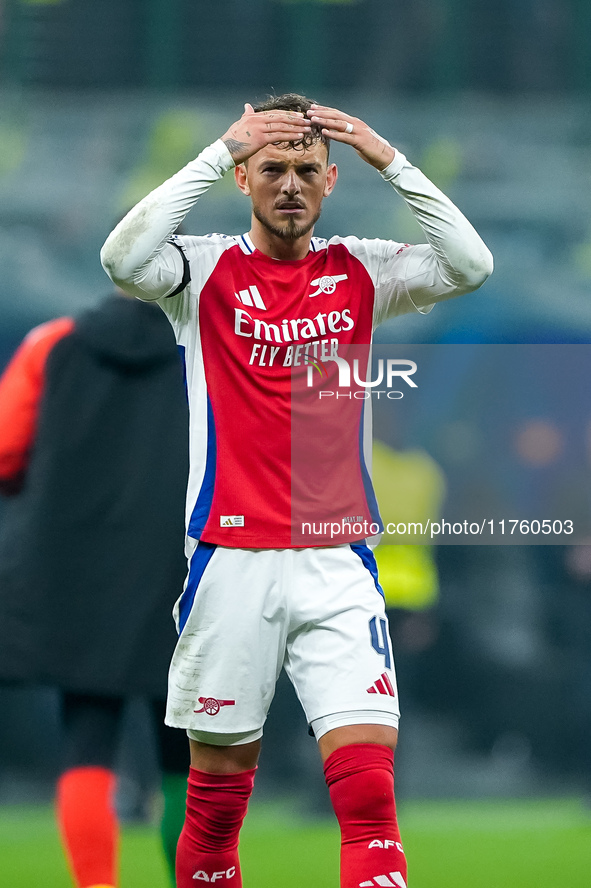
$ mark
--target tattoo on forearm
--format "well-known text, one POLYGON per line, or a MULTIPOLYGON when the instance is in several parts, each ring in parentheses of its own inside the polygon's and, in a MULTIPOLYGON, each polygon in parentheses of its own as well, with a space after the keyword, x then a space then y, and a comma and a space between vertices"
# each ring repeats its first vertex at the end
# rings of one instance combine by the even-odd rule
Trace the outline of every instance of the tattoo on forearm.
POLYGON ((224 140, 224 142, 230 154, 233 156, 242 152, 249 147, 249 143, 242 142, 234 139, 229 138, 224 140))

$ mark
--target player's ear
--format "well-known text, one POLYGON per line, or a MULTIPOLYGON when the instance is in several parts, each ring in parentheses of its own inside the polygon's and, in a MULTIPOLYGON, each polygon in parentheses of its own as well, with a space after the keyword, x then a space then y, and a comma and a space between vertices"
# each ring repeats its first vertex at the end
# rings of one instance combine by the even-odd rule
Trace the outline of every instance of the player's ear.
POLYGON ((245 164, 241 163, 236 166, 234 172, 236 184, 243 193, 248 196, 250 195, 250 190, 248 182, 247 170, 245 164))
POLYGON ((324 192, 325 197, 329 195, 335 187, 338 176, 338 170, 336 164, 333 163, 328 166, 327 171, 324 192))

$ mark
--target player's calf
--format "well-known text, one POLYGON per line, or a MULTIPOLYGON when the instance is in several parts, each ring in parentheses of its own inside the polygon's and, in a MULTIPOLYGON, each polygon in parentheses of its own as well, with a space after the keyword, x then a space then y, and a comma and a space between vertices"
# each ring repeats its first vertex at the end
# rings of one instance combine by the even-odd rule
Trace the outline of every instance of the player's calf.
POLYGON ((381 745, 368 743, 364 744, 352 744, 338 748, 326 760, 324 769, 333 807, 341 828, 341 888, 373 888, 377 886, 407 888, 407 867, 397 822, 394 794, 393 755, 392 749, 381 745))
POLYGON ((241 888, 242 884, 238 854, 239 832, 246 813, 248 802, 253 788, 255 769, 233 774, 212 774, 191 767, 188 783, 186 820, 178 843, 176 866, 177 888, 192 888, 203 883, 212 883, 224 888, 241 888))

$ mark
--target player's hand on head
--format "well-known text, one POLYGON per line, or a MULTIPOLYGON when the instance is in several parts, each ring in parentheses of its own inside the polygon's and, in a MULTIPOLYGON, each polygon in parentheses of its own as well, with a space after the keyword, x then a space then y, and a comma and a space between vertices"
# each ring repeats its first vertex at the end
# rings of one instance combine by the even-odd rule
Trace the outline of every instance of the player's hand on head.
POLYGON ((236 164, 241 163, 267 145, 279 142, 284 142, 301 139, 311 128, 311 121, 301 112, 279 110, 255 112, 251 104, 246 103, 244 112, 241 118, 233 124, 221 138, 226 145, 236 164))
POLYGON ((363 160, 379 170, 385 169, 395 157, 395 150, 384 138, 380 136, 362 120, 330 107, 315 104, 306 112, 312 122, 321 126, 324 135, 332 140, 341 142, 352 146, 363 160))

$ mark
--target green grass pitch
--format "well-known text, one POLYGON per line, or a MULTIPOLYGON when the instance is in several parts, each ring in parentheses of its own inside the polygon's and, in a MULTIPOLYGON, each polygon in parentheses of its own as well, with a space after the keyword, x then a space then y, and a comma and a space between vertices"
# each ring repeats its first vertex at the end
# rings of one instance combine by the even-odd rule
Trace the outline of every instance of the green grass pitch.
MULTIPOLYGON (((409 888, 540 888, 544 885, 556 885, 562 888, 588 888, 591 883, 591 816, 577 800, 559 800, 472 802, 410 802, 400 806, 400 822, 409 861, 409 888)), ((245 888, 338 888, 338 828, 330 821, 313 822, 289 817, 283 807, 258 803, 253 805, 243 831, 241 853, 245 888)), ((51 810, 47 807, 0 807, 0 888, 70 888, 71 883, 61 852, 51 810)), ((148 826, 128 826, 123 829, 120 888, 170 888, 156 830, 148 826)))

